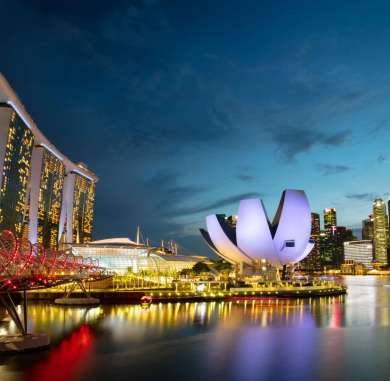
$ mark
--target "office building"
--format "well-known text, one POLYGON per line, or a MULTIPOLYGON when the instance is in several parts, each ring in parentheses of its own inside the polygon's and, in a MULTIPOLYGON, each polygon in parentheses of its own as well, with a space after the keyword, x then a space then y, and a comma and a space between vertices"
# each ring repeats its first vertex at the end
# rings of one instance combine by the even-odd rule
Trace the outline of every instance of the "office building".
POLYGON ((332 233, 332 228, 338 225, 337 224, 336 209, 334 208, 325 208, 324 211, 324 230, 330 234, 332 233))
POLYGON ((387 265, 388 261, 387 257, 388 239, 388 221, 386 211, 386 206, 382 199, 379 198, 374 200, 373 205, 373 214, 374 222, 373 220, 374 236, 373 240, 374 244, 374 256, 375 262, 379 265, 387 265))
POLYGON ((347 228, 343 226, 336 226, 332 237, 333 245, 333 257, 332 262, 335 267, 339 268, 344 261, 344 242, 349 241, 353 241, 357 238, 353 234, 352 230, 347 228))
POLYGON ((308 256, 302 260, 301 264, 303 269, 310 271, 317 271, 321 269, 320 243, 320 215, 317 213, 311 213, 311 241, 314 242, 314 246, 312 250, 308 256))
POLYGON ((374 251, 373 250, 373 244, 371 240, 358 240, 354 241, 350 241, 344 242, 344 259, 347 264, 349 261, 353 261, 353 264, 360 264, 364 265, 365 269, 369 270, 373 268, 372 264, 374 251))
POLYGON ((366 220, 365 218, 362 222, 362 240, 373 240, 374 236, 374 219, 372 214, 370 214, 366 220))

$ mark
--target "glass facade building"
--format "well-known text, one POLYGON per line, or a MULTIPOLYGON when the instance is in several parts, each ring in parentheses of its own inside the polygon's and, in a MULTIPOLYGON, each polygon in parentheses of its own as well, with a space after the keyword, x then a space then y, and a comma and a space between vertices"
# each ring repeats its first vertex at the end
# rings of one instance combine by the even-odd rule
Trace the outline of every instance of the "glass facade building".
POLYGON ((330 234, 332 233, 332 227, 338 226, 337 225, 336 209, 334 208, 328 208, 324 209, 324 230, 330 234))
POLYGON ((314 247, 308 256, 302 260, 302 266, 305 270, 310 271, 317 271, 321 269, 320 243, 320 215, 317 213, 311 213, 311 239, 314 243, 314 247))
POLYGON ((321 255, 324 266, 329 266, 336 267, 340 265, 342 260, 343 247, 340 239, 340 235, 345 228, 340 227, 338 230, 337 223, 337 217, 335 208, 324 208, 324 228, 323 233, 321 237, 321 255))
POLYGON ((374 236, 374 219, 372 214, 370 214, 366 220, 365 218, 362 222, 362 240, 373 240, 374 236))
MULTIPOLYGON (((30 171, 32 151, 34 142, 34 136, 32 132, 26 125, 20 116, 14 110, 10 110, 8 123, 1 127, 7 130, 7 135, 5 143, 5 147, 2 166, 2 170, 0 196, 0 230, 8 229, 13 231, 17 237, 21 237, 28 228, 29 221, 28 204, 28 187, 30 176, 30 171)), ((8 108, 10 107, 2 104, 1 109, 8 108)))
POLYGON ((373 205, 373 215, 374 219, 373 223, 374 231, 374 253, 375 261, 379 264, 386 265, 388 262, 387 256, 388 238, 388 223, 386 209, 386 205, 383 200, 378 198, 374 200, 373 205))
POLYGON ((118 238, 92 242, 87 244, 72 244, 71 249, 72 253, 76 256, 81 256, 85 258, 91 258, 98 261, 99 265, 112 272, 119 275, 124 275, 128 273, 133 273, 148 272, 164 274, 169 273, 177 273, 184 269, 190 269, 198 262, 206 260, 206 257, 179 255, 163 255, 155 248, 142 245, 138 245, 128 239, 118 238))

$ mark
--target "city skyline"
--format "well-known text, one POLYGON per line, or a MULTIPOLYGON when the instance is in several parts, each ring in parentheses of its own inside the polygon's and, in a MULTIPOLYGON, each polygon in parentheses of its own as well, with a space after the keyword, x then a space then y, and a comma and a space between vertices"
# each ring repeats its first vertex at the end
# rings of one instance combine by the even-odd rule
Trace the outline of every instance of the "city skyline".
POLYGON ((151 2, 80 5, 77 10, 48 2, 7 3, 8 18, 0 26, 3 34, 12 29, 12 37, 3 40, 4 55, 0 57, 0 68, 12 84, 39 126, 60 149, 74 159, 87 162, 101 179, 96 194, 95 238, 133 235, 138 224, 153 241, 174 238, 186 248, 205 254, 209 252, 196 231, 210 211, 232 214, 238 199, 257 196, 265 200, 271 213, 277 208, 277 196, 285 188, 305 189, 313 212, 319 213, 325 208, 337 208, 338 225, 361 229, 361 221, 372 212, 372 201, 377 197, 389 199, 390 180, 384 175, 389 161, 387 150, 389 113, 387 109, 389 80, 387 69, 390 59, 388 51, 387 3, 333 7, 327 2, 306 5, 297 12, 293 3, 280 4, 252 2, 250 6, 238 8, 232 3, 224 2, 224 7, 200 2, 187 7, 182 4, 151 2), (12 24, 15 19, 20 20, 18 29, 12 24), (26 69, 25 56, 30 59, 26 69))
POLYGON ((390 1, 380 0, 362 1, 342 0, 256 0, 238 1, 95 0, 0 0, 1 25, 0 92, 0 381, 18 381, 195 380, 255 381, 262 380, 385 380, 389 378, 390 306, 390 155, 390 1))

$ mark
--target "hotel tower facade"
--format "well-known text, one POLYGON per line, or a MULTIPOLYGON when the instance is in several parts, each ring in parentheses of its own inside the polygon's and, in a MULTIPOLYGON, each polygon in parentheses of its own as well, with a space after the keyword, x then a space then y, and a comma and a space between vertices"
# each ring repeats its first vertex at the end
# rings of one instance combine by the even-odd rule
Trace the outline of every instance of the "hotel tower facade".
POLYGON ((0 230, 8 229, 14 232, 16 236, 28 238, 33 244, 37 243, 41 244, 46 248, 57 249, 60 243, 86 243, 91 241, 92 234, 95 187, 98 178, 85 164, 73 162, 61 153, 40 131, 5 78, 0 73, 0 230))

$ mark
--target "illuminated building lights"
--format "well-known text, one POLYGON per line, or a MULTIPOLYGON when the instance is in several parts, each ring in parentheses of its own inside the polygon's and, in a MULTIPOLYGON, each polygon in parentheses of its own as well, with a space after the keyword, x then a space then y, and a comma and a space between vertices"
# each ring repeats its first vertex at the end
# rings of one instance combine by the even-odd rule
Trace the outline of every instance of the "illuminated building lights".
POLYGON ((72 223, 73 229, 73 243, 87 243, 91 241, 93 217, 93 208, 95 196, 95 183, 87 178, 86 177, 75 174, 75 179, 73 199, 73 219, 72 223))
POLYGON ((388 236, 388 223, 386 211, 386 206, 382 199, 375 199, 373 203, 373 231, 374 235, 373 239, 374 245, 374 256, 376 262, 382 265, 386 265, 388 261, 387 258, 388 236))
POLYGON ((58 246, 58 235, 62 197, 62 192, 65 168, 62 162, 50 152, 44 149, 43 153, 38 202, 38 213, 37 236, 37 241, 45 247, 56 249, 58 246))
POLYGON ((28 225, 28 186, 30 175, 30 167, 34 138, 33 134, 16 112, 12 111, 10 116, 7 141, 4 158, 2 176, 2 182, 0 192, 0 229, 12 229, 18 237, 21 237, 24 230, 28 225))
POLYGON ((95 184, 99 179, 84 164, 73 162, 59 152, 45 137, 38 128, 4 77, 0 73, 0 113, 1 117, 0 132, 0 229, 10 229, 19 237, 29 238, 33 244, 38 243, 51 248, 57 248, 59 239, 63 243, 71 243, 73 238, 77 235, 77 242, 90 242, 92 233, 93 207, 95 184), (65 173, 76 178, 65 190, 65 173), (80 177, 86 181, 87 185, 80 184, 80 177), (77 220, 75 228, 71 225, 77 220), (73 219, 72 211, 76 212, 73 219), (73 200, 78 204, 73 206, 73 200))

